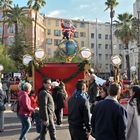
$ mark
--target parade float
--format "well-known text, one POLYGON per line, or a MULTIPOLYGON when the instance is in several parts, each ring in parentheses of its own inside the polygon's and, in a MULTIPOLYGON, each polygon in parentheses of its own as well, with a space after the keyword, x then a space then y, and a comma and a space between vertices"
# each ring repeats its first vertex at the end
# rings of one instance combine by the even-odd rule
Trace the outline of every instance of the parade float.
MULTIPOLYGON (((71 21, 67 21, 67 22, 64 26, 64 21, 62 21, 61 24, 63 37, 61 41, 58 45, 59 54, 64 58, 65 58, 65 62, 61 63, 42 63, 44 58, 45 58, 45 53, 43 49, 37 49, 34 54, 34 57, 28 54, 23 56, 23 64, 25 65, 29 65, 30 62, 32 62, 33 68, 33 86, 37 95, 39 89, 42 85, 42 82, 43 78, 51 78, 53 82, 54 81, 59 79, 59 81, 61 81, 65 83, 66 90, 68 94, 68 96, 67 101, 72 94, 75 88, 76 83, 78 79, 87 79, 88 73, 89 68, 90 70, 90 66, 88 61, 91 57, 92 53, 91 53, 90 49, 86 48, 85 47, 80 50, 77 42, 74 38, 74 34, 76 30, 71 21), (71 61, 76 55, 80 55, 83 59, 84 60, 80 63, 71 63, 71 61)), ((67 114, 67 102, 66 100, 65 110, 64 108, 64 113, 67 114)))

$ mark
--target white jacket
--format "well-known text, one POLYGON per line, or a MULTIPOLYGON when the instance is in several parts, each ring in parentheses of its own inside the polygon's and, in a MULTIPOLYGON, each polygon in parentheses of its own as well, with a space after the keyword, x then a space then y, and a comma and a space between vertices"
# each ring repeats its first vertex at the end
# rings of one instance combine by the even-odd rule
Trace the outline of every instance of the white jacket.
POLYGON ((128 103, 127 110, 127 116, 128 114, 127 118, 128 116, 127 127, 127 134, 126 132, 127 136, 127 140, 140 140, 140 115, 138 115, 136 103, 136 99, 134 99, 134 102, 132 106, 129 104, 128 103))

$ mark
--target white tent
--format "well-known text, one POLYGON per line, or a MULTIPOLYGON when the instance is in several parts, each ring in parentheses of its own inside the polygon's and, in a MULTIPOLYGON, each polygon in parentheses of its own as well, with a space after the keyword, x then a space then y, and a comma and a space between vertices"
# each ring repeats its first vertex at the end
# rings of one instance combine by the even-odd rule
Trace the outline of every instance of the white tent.
POLYGON ((94 74, 95 76, 96 83, 99 85, 102 85, 107 81, 99 77, 94 74))

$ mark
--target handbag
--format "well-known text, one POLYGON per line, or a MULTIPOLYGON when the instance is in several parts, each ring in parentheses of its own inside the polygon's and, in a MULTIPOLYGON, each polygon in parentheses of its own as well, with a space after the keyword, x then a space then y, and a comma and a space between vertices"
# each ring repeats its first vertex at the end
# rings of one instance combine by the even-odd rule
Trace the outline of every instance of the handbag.
POLYGON ((19 108, 18 110, 19 106, 18 101, 16 101, 12 103, 11 106, 11 110, 14 112, 18 112, 19 108))

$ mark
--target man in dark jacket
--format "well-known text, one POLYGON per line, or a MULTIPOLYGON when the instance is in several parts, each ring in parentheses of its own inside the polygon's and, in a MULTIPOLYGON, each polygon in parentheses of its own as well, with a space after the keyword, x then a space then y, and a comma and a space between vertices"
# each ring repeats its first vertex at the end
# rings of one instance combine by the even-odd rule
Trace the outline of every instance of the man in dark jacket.
POLYGON ((86 91, 86 85, 85 81, 81 80, 79 80, 76 85, 76 89, 73 94, 71 98, 69 99, 68 104, 68 115, 69 129, 71 137, 72 140, 88 140, 91 130, 90 119, 90 115, 89 102, 87 98, 88 95, 87 94, 85 91, 86 91))
POLYGON ((38 99, 39 107, 39 111, 42 122, 42 127, 40 135, 40 140, 44 140, 48 139, 46 138, 47 132, 47 130, 48 128, 51 140, 56 140, 56 131, 53 118, 54 118, 54 104, 53 99, 50 93, 51 85, 51 80, 49 79, 44 79, 42 83, 43 85, 41 89, 39 91, 38 99))
POLYGON ((126 136, 125 138, 126 132, 126 120, 127 118, 125 109, 119 104, 117 100, 117 96, 120 92, 120 86, 117 84, 111 84, 109 88, 109 96, 106 97, 105 100, 99 102, 95 107, 92 113, 91 123, 92 125, 93 135, 94 135, 96 140, 126 140, 126 136))
POLYGON ((88 93, 89 97, 89 101, 92 105, 93 104, 95 103, 98 92, 98 86, 95 79, 95 75, 93 74, 90 75, 89 84, 88 93))

